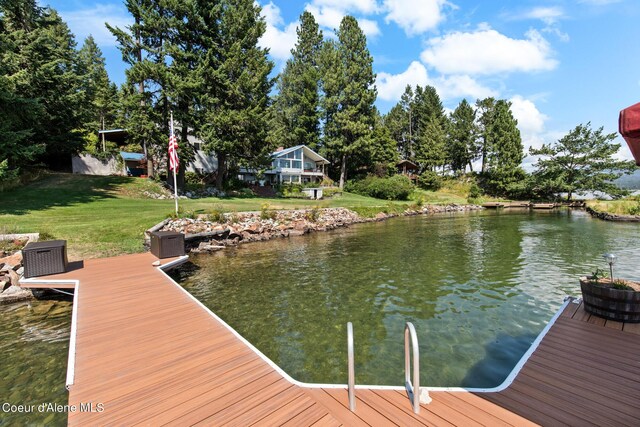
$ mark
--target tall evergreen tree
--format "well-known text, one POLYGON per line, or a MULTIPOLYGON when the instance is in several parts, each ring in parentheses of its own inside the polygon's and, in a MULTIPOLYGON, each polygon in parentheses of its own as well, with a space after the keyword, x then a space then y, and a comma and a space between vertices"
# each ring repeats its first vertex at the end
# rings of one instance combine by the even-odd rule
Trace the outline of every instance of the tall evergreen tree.
MULTIPOLYGON (((21 143, 39 147, 37 158, 53 168, 70 168, 70 154, 79 150, 81 143, 80 133, 81 115, 77 107, 82 103, 83 95, 76 69, 77 54, 73 35, 54 9, 38 7, 35 0, 5 0, 0 3, 0 61, 4 78, 3 89, 10 104, 20 105, 26 113, 25 119, 9 125, 21 143)), ((36 151, 31 151, 32 159, 36 160, 36 151)))
POLYGON ((173 108, 171 93, 169 65, 172 59, 169 50, 169 41, 176 29, 172 26, 172 18, 175 14, 176 2, 151 2, 144 0, 126 0, 125 4, 134 19, 134 23, 125 30, 106 24, 108 28, 117 39, 124 61, 131 66, 126 71, 127 87, 124 91, 127 115, 126 124, 132 142, 140 144, 149 157, 153 158, 155 167, 168 157, 167 147, 170 112, 173 108))
POLYGON ((446 151, 445 146, 448 127, 448 118, 446 117, 442 103, 436 89, 432 86, 427 85, 423 88, 416 85, 415 95, 413 104, 415 141, 414 145, 416 154, 415 161, 424 169, 428 169, 434 171, 438 167, 444 165, 446 158, 446 151))
POLYGON ((467 101, 463 99, 451 115, 451 125, 449 137, 448 154, 452 170, 456 173, 464 173, 468 164, 472 172, 472 163, 475 158, 475 153, 478 133, 475 121, 475 111, 467 101))
POLYGON ((117 87, 109 79, 105 66, 105 60, 93 37, 88 36, 78 54, 78 63, 77 68, 81 81, 81 87, 85 95, 83 105, 83 128, 85 139, 94 140, 97 130, 103 130, 111 127, 115 124, 117 108, 117 87))
POLYGON ((375 77, 372 68, 373 60, 367 47, 366 38, 354 17, 346 16, 342 20, 337 33, 338 42, 328 42, 324 51, 324 76, 323 87, 325 95, 324 105, 325 121, 325 137, 327 149, 340 163, 339 185, 342 189, 346 180, 349 158, 361 150, 368 150, 374 123, 374 103, 376 98, 375 77))
POLYGON ((311 12, 305 11, 300 17, 300 24, 297 30, 297 43, 291 52, 293 57, 288 60, 277 82, 278 92, 274 102, 275 121, 271 138, 276 143, 285 146, 304 144, 315 150, 319 150, 320 132, 320 88, 319 53, 323 40, 323 35, 311 12))
POLYGON ((215 1, 199 0, 198 11, 202 19, 201 38, 201 60, 198 65, 198 75, 201 92, 199 100, 199 108, 202 113, 196 126, 197 134, 203 141, 207 150, 216 154, 218 165, 216 187, 222 188, 228 174, 229 166, 256 166, 267 161, 272 147, 265 143, 267 135, 269 96, 274 81, 268 77, 274 65, 267 57, 268 50, 258 47, 258 42, 267 27, 260 13, 260 8, 251 0, 221 0, 215 1))
POLYGON ((395 173, 396 165, 399 160, 399 154, 397 149, 396 142, 392 137, 388 129, 383 122, 383 118, 377 109, 375 109, 374 116, 374 124, 371 144, 369 150, 370 160, 366 163, 373 166, 373 171, 376 175, 381 176, 387 175, 395 173))
POLYGON ((400 122, 399 126, 401 130, 398 141, 398 148, 404 159, 411 160, 415 160, 415 144, 416 122, 416 115, 414 112, 414 93, 411 86, 407 85, 398 103, 399 111, 403 113, 398 117, 400 122))
POLYGON ((503 194, 507 194, 512 185, 523 179, 524 172, 521 166, 524 155, 523 146, 519 129, 517 127, 517 120, 513 117, 510 107, 511 103, 505 100, 498 100, 495 104, 495 108, 492 121, 489 130, 489 136, 492 146, 492 150, 488 158, 489 176, 489 182, 490 190, 499 195, 503 194))
POLYGON ((478 121, 479 145, 477 151, 481 159, 481 172, 484 173, 487 169, 489 154, 492 150, 491 131, 490 133, 491 125, 495 111, 496 100, 492 96, 484 99, 476 101, 476 113, 478 121))
POLYGON ((440 117, 434 114, 426 117, 426 119, 421 120, 420 134, 418 138, 418 142, 416 154, 416 161, 422 170, 429 170, 435 172, 438 167, 442 168, 444 174, 445 167, 444 166, 447 160, 446 143, 448 123, 448 119, 444 116, 440 117))

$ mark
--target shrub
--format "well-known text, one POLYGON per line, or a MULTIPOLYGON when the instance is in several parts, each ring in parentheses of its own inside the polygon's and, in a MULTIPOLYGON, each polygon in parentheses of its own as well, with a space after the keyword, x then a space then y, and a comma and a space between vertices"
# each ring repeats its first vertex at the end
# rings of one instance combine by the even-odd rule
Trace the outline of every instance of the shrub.
POLYGON ((360 181, 351 181, 347 183, 345 190, 351 192, 380 199, 391 200, 407 200, 415 188, 409 178, 403 175, 396 175, 386 178, 381 178, 373 176, 369 176, 360 181))
POLYGON ((226 217, 225 217, 223 208, 219 205, 214 205, 208 212, 206 216, 207 221, 222 223, 226 222, 226 217))
POLYGON ((270 205, 267 203, 265 203, 261 205, 260 218, 264 220, 270 219, 272 220, 276 218, 276 211, 271 209, 270 210, 270 205))
POLYGON ((443 186, 443 181, 442 177, 438 175, 435 171, 431 171, 427 170, 422 173, 418 178, 418 185, 422 188, 427 190, 436 191, 440 190, 443 186))
POLYGON ((480 187, 474 181, 470 187, 468 195, 469 200, 470 199, 477 199, 481 197, 482 195, 482 191, 480 187))
POLYGON ((327 187, 323 188, 323 197, 327 198, 328 197, 332 197, 342 192, 339 187, 327 187))
POLYGON ((629 215, 640 215, 640 202, 637 202, 636 204, 629 207, 628 210, 629 215))
POLYGON ((282 197, 289 198, 304 198, 306 197, 302 190, 304 185, 297 183, 285 183, 280 186, 280 193, 282 197))
POLYGON ((194 172, 188 171, 189 172, 185 172, 185 183, 189 185, 200 185, 204 184, 202 177, 198 174, 194 172))
POLYGON ((317 222, 320 216, 321 212, 319 207, 317 206, 316 206, 311 209, 306 211, 305 213, 305 217, 308 221, 313 222, 317 222))

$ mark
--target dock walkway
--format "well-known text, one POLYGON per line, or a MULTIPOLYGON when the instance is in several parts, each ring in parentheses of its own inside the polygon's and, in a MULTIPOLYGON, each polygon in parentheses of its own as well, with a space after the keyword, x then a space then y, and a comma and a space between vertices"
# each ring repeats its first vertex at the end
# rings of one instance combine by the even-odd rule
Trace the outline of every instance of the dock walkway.
MULTIPOLYGON (((86 261, 67 273, 24 281, 23 287, 73 287, 75 291, 68 373, 69 404, 77 408, 69 414, 68 425, 290 425, 295 426, 374 425, 426 425, 443 426, 563 424, 572 425, 640 425, 640 331, 637 326, 602 322, 587 315, 575 304, 569 303, 532 355, 510 385, 490 393, 471 392, 460 389, 439 389, 431 391, 432 403, 422 406, 419 414, 414 414, 405 391, 383 387, 357 390, 357 412, 349 411, 345 386, 308 386, 293 380, 152 263, 156 260, 150 253, 86 261)), ((162 260, 166 267, 182 259, 162 260)))

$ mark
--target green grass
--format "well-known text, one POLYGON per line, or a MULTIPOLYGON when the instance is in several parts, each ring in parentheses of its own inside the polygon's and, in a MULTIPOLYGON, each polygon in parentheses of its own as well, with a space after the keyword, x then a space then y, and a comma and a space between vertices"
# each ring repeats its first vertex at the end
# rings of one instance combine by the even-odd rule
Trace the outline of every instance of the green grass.
MULTIPOLYGON (((174 209, 174 201, 144 198, 143 191, 159 191, 157 184, 149 180, 121 177, 86 176, 66 174, 49 174, 44 178, 21 188, 2 193, 0 207, 0 232, 22 233, 35 232, 45 233, 50 237, 68 240, 69 257, 73 259, 142 252, 143 232, 172 213, 174 209)), ((320 201, 292 199, 248 197, 238 198, 207 198, 191 200, 180 200, 180 206, 185 212, 206 213, 214 209, 221 209, 228 212, 259 211, 263 204, 268 203, 271 209, 294 209, 314 207, 382 208, 402 202, 390 202, 347 193, 320 201)))
POLYGON ((624 198, 626 199, 603 201, 605 200, 596 200, 588 201, 586 205, 599 212, 605 212, 618 215, 636 215, 640 214, 640 201, 636 197, 624 198))

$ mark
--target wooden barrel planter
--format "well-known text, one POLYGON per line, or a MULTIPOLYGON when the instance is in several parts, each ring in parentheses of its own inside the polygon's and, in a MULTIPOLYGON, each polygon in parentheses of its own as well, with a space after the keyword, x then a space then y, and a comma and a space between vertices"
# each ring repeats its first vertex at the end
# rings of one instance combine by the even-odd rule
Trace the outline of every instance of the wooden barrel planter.
POLYGON ((597 316, 612 320, 631 323, 640 323, 640 292, 632 290, 623 290, 592 282, 586 278, 581 278, 580 281, 583 299, 583 304, 586 311, 597 316))

